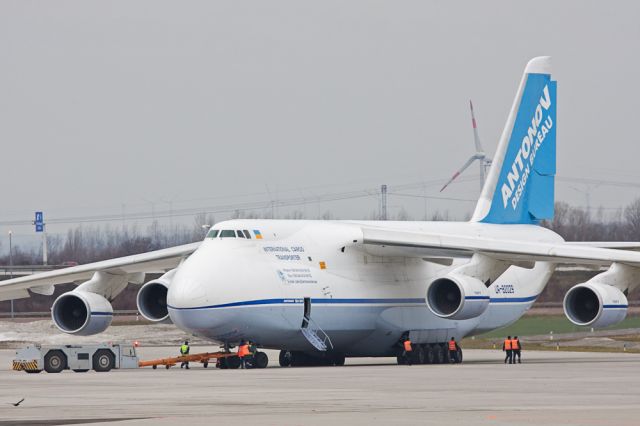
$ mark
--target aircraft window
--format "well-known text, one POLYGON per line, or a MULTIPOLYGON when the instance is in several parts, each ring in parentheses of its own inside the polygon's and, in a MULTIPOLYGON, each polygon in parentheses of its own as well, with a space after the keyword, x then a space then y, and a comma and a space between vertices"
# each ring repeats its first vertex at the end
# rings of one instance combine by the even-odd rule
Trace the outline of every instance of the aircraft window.
POLYGON ((243 232, 245 236, 245 238, 250 239, 251 239, 251 238, 250 234, 248 230, 243 230, 243 232))
POLYGON ((235 238, 236 236, 235 231, 231 230, 222 230, 220 233, 220 238, 235 238))
POLYGON ((218 236, 219 230, 215 230, 213 229, 209 231, 207 235, 207 238, 216 238, 218 236))
POLYGON ((237 230, 236 233, 237 233, 237 237, 240 238, 245 238, 245 237, 241 230, 237 230))

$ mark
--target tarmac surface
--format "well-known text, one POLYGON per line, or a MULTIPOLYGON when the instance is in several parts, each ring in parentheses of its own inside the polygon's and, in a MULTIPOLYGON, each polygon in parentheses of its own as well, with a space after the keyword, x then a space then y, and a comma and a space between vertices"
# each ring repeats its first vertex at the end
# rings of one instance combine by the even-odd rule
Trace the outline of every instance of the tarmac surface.
MULTIPOLYGON (((29 374, 9 370, 14 350, 0 350, 0 426, 17 425, 101 424, 131 426, 136 425, 221 425, 232 424, 273 425, 369 425, 373 424, 508 425, 634 425, 640 424, 640 354, 546 352, 524 352, 522 365, 504 365, 501 351, 465 350, 465 363, 461 365, 429 365, 397 366, 394 359, 349 359, 344 367, 317 367, 279 368, 276 352, 269 352, 270 367, 260 370, 221 370, 193 365, 189 371, 178 368, 122 370, 105 373, 89 373, 29 374), (22 398, 26 399, 18 408, 10 405, 22 398)), ((174 356, 177 347, 144 347, 139 350, 142 359, 174 356)), ((192 347, 192 353, 218 350, 212 347, 192 347)))

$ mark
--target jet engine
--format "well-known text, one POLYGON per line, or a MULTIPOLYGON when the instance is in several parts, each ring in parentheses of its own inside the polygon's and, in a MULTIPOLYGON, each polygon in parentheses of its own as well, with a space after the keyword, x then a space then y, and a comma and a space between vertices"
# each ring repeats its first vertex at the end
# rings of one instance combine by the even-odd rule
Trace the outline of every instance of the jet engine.
POLYGON ((458 320, 473 318, 479 316, 487 309, 490 299, 488 289, 483 282, 476 278, 460 274, 450 273, 450 274, 433 280, 428 286, 426 299, 429 309, 436 315, 442 318, 458 320))
POLYGON ((149 281, 142 286, 137 295, 137 307, 142 316, 148 320, 157 323, 171 323, 167 306, 167 295, 171 280, 175 272, 175 268, 155 280, 149 281))
POLYGON ((581 326, 606 327, 621 322, 626 316, 628 305, 627 297, 617 288, 611 285, 594 282, 586 282, 572 287, 566 294, 563 302, 563 306, 565 314, 570 321, 575 324, 581 326))
POLYGON ((51 310, 53 323, 62 331, 66 333, 84 336, 92 335, 102 332, 108 328, 112 321, 113 314, 113 310, 109 301, 101 295, 76 289, 76 290, 62 294, 54 302, 51 310))

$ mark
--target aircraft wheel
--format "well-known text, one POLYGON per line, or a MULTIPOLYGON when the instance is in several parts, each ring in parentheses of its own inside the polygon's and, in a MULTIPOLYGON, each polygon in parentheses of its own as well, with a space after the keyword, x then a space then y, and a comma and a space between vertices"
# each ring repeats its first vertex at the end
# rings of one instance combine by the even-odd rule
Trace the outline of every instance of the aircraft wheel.
POLYGON ((238 369, 241 365, 241 361, 239 357, 235 356, 234 357, 230 357, 226 358, 227 363, 227 368, 230 369, 238 369))
POLYGON ((266 368, 268 364, 268 356, 263 352, 256 352, 253 357, 253 364, 254 368, 266 368))
POLYGON ((203 368, 208 368, 208 362, 204 361, 206 362, 203 362, 203 368))
POLYGON ((400 355, 398 355, 397 358, 397 364, 400 365, 406 365, 406 360, 404 356, 400 355))
POLYGON ((47 353, 44 359, 44 368, 46 372, 51 373, 58 373, 65 369, 67 364, 67 359, 65 354, 61 351, 57 350, 54 350, 47 353))
POLYGON ((442 345, 438 344, 433 344, 432 346, 434 353, 434 364, 441 364, 445 362, 445 358, 444 349, 442 345))
POLYGON ((435 362, 435 352, 433 346, 429 344, 425 345, 425 364, 434 364, 435 362))
POLYGON ((115 367, 115 358, 114 354, 110 351, 105 349, 102 349, 95 352, 93 356, 93 369, 97 372, 107 372, 115 367))
POLYGON ((155 369, 153 370, 157 369, 157 365, 153 365, 152 368, 153 369, 155 369))
POLYGON ((281 350, 279 356, 279 365, 282 367, 287 367, 291 366, 292 356, 291 352, 286 350, 281 350))
POLYGON ((413 364, 424 364, 425 362, 425 354, 422 345, 415 345, 411 355, 413 364))
POLYGON ((463 353, 461 348, 458 348, 457 351, 456 359, 456 363, 462 363, 463 359, 463 353))

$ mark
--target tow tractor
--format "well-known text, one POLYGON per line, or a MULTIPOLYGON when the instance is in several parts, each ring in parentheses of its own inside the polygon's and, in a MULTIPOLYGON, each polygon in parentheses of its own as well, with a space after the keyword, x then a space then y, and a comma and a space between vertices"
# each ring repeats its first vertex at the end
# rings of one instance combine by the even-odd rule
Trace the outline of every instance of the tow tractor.
MULTIPOLYGON (((136 350, 136 344, 116 343, 118 344, 58 345, 44 345, 32 344, 16 351, 16 356, 12 368, 16 371, 24 371, 28 373, 39 373, 43 371, 50 373, 59 373, 66 369, 76 372, 86 372, 92 369, 98 372, 105 372, 115 369, 132 369, 142 367, 151 367, 156 370, 158 366, 164 366, 168 369, 181 362, 193 362, 200 363, 206 369, 211 361, 215 360, 217 369, 236 369, 240 367, 241 362, 236 353, 227 351, 209 352, 149 360, 139 360, 136 350)), ((268 356, 263 352, 257 352, 246 358, 246 368, 265 368, 268 363, 268 356)))
POLYGON ((118 343, 116 344, 70 345, 29 345, 16 351, 16 357, 13 361, 13 370, 31 373, 39 373, 44 370, 49 373, 59 373, 67 368, 77 372, 86 372, 92 369, 97 372, 105 372, 115 369, 129 369, 138 368, 139 361, 134 344, 128 344, 118 343))

